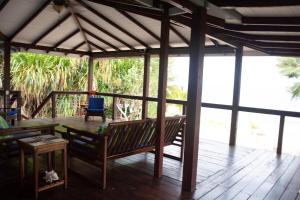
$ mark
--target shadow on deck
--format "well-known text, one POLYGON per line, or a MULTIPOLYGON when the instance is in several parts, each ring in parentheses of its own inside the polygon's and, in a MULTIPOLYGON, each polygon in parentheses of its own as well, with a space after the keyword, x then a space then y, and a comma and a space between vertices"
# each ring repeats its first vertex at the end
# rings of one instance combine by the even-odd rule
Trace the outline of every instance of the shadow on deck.
MULTIPOLYGON (((225 144, 207 140, 200 141, 199 158, 197 180, 197 190, 192 194, 181 192, 182 163, 166 158, 164 160, 164 176, 160 179, 156 179, 152 178, 154 157, 153 153, 145 153, 131 156, 113 161, 109 162, 108 185, 108 189, 104 191, 98 190, 99 183, 97 179, 99 175, 97 168, 88 165, 76 159, 72 159, 71 166, 76 173, 70 171, 69 183, 69 187, 65 192, 62 188, 57 188, 50 191, 40 193, 40 199, 123 199, 234 199, 238 200, 249 199, 268 199, 272 200, 279 199, 300 199, 297 195, 300 188, 300 158, 289 155, 278 156, 273 152, 263 151, 240 147, 232 148, 225 144)), ((18 172, 18 163, 15 159, 9 162, 2 162, 0 166, 1 188, 0 186, 1 199, 29 199, 33 197, 27 190, 21 195, 19 191, 18 181, 5 181, 9 175, 16 177, 18 172)), ((168 148, 165 151, 174 154, 179 153, 179 149, 175 147, 168 148)))

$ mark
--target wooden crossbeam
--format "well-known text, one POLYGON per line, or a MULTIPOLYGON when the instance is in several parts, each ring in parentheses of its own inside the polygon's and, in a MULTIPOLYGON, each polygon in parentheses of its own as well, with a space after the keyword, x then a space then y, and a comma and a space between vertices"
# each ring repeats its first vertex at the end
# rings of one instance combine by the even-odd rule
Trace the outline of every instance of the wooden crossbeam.
POLYGON ((3 33, 0 31, 0 38, 4 40, 7 39, 7 36, 3 33))
POLYGON ((118 10, 119 12, 132 22, 136 25, 142 29, 158 41, 160 41, 160 37, 144 25, 129 14, 128 13, 121 10, 118 10))
POLYGON ((39 42, 49 34, 61 24, 67 20, 71 15, 71 13, 69 13, 63 17, 50 27, 46 30, 37 38, 32 42, 33 45, 37 44, 39 42))
POLYGON ((97 40, 107 45, 117 51, 121 50, 120 49, 111 43, 105 40, 98 36, 86 29, 83 29, 84 32, 97 40))
POLYGON ((101 27, 87 18, 82 15, 78 13, 76 13, 76 17, 77 16, 84 21, 100 31, 104 33, 110 37, 123 44, 127 47, 132 50, 134 50, 134 48, 129 44, 120 38, 116 37, 115 35, 101 27))
POLYGON ((13 40, 15 36, 19 33, 32 21, 48 6, 51 1, 52 0, 48 0, 46 1, 27 19, 11 36, 9 36, 10 41, 11 40, 13 40))
POLYGON ((55 44, 53 47, 54 48, 56 48, 66 41, 71 38, 75 35, 81 31, 78 29, 77 29, 73 31, 64 37, 56 43, 55 44))
POLYGON ((6 6, 9 1, 10 0, 4 0, 0 5, 0 13, 2 11, 5 6, 6 6))
POLYGON ((42 50, 48 52, 52 51, 55 52, 59 52, 69 54, 75 54, 84 55, 88 55, 88 52, 84 51, 78 51, 70 49, 56 48, 50 47, 48 46, 34 45, 23 43, 13 42, 12 41, 11 46, 23 48, 30 49, 42 50))
POLYGON ((211 3, 217 6, 222 7, 270 7, 287 6, 291 6, 300 5, 300 2, 297 0, 207 0, 211 3))
POLYGON ((128 31, 124 28, 114 22, 110 19, 99 12, 81 0, 75 0, 78 2, 84 7, 88 10, 96 15, 100 18, 108 23, 122 32, 144 46, 145 48, 149 48, 149 46, 144 42, 128 31))
POLYGON ((92 42, 93 41, 88 41, 90 44, 103 52, 106 52, 106 50, 98 45, 92 42))
POLYGON ((300 25, 300 17, 242 17, 242 23, 245 24, 263 25, 300 25))
POLYGON ((190 45, 190 41, 184 36, 182 36, 184 35, 180 33, 175 27, 171 25, 170 27, 170 31, 171 29, 183 42, 189 46, 190 45))
POLYGON ((256 32, 260 31, 269 32, 300 32, 300 26, 290 25, 286 25, 282 26, 278 25, 267 25, 269 26, 263 25, 250 25, 232 24, 225 24, 225 26, 224 28, 229 30, 238 31, 256 32))

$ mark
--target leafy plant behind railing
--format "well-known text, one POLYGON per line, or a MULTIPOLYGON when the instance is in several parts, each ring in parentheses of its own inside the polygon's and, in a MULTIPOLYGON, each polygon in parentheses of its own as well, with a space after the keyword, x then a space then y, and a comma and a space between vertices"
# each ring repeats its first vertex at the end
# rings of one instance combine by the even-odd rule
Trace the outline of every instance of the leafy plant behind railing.
MULTIPOLYGON (((88 64, 87 59, 83 59, 58 56, 53 56, 41 54, 25 53, 13 53, 11 60, 12 87, 16 90, 21 90, 23 102, 22 113, 28 116, 37 108, 51 91, 86 91, 87 85, 88 64)), ((143 58, 128 58, 126 59, 107 59, 95 60, 94 65, 94 90, 101 92, 134 95, 141 96, 143 87, 143 58)), ((86 103, 86 97, 83 95, 58 95, 56 100, 57 116, 73 116, 79 113, 81 103, 86 103)), ((141 101, 120 99, 117 102, 120 116, 124 118, 133 119, 141 117, 141 101)), ((150 78, 150 96, 157 97, 158 79, 158 66, 159 62, 157 58, 151 59, 150 78)), ((172 94, 177 98, 186 96, 186 92, 172 84, 168 89, 168 98, 172 98, 172 94)), ((51 100, 50 100, 36 117, 51 117, 51 100)), ((105 101, 108 117, 112 116, 112 98, 106 96, 105 101)), ((156 113, 156 107, 149 105, 149 113, 156 113)), ((169 73, 169 81, 175 78, 169 73)), ((2 77, 2 70, 0 70, 0 77, 2 77)), ((3 65, 0 59, 0 67, 3 65)), ((169 72, 172 71, 170 66, 169 72)))

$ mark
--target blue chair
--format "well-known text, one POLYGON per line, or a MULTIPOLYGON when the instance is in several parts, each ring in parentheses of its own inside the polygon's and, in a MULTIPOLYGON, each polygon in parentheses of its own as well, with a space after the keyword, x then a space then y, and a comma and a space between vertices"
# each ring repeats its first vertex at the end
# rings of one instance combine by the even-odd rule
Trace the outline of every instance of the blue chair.
POLYGON ((90 96, 88 100, 88 108, 86 108, 85 121, 88 121, 89 116, 101 116, 104 122, 106 119, 104 107, 104 99, 105 98, 101 97, 90 96))

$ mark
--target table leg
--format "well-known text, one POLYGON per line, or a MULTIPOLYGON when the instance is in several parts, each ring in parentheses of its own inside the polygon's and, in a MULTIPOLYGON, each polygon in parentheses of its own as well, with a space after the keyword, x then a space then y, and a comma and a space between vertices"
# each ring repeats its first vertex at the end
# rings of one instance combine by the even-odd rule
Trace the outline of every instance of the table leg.
POLYGON ((38 154, 36 153, 34 153, 33 157, 34 173, 34 181, 35 195, 35 199, 38 199, 38 195, 39 183, 39 163, 38 154))
POLYGON ((63 176, 65 184, 64 185, 65 189, 67 189, 68 185, 68 176, 67 172, 68 174, 67 170, 68 168, 67 164, 68 166, 67 161, 68 163, 67 158, 68 160, 67 153, 67 149, 65 146, 64 149, 62 151, 62 159, 63 165, 62 163, 63 170, 62 168, 63 172, 63 176))
POLYGON ((24 164, 25 166, 24 157, 25 157, 24 155, 24 151, 21 147, 20 149, 20 156, 19 160, 20 158, 19 162, 20 176, 21 190, 23 190, 23 188, 24 184, 23 184, 25 173, 25 168, 24 164))
POLYGON ((47 154, 47 170, 50 171, 52 170, 52 156, 50 152, 48 153, 47 154))

